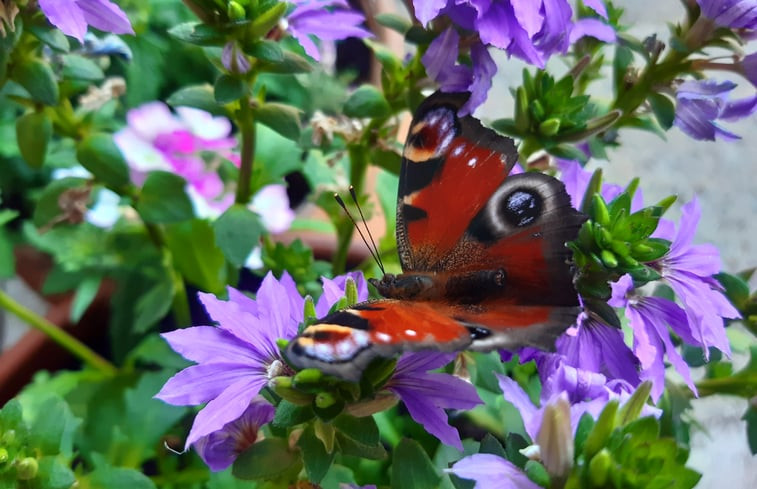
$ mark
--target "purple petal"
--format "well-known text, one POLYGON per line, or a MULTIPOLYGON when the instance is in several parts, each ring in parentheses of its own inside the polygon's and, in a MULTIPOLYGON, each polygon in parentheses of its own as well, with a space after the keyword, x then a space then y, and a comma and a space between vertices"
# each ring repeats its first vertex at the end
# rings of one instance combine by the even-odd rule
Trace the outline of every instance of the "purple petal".
POLYGON ((260 389, 267 381, 264 373, 256 372, 246 364, 221 363, 202 364, 187 367, 170 378, 155 397, 173 405, 195 405, 207 402, 217 397, 228 387, 239 381, 249 382, 253 380, 260 383, 260 389))
POLYGON ((613 27, 597 19, 583 18, 575 22, 570 32, 570 36, 569 40, 571 44, 575 42, 583 37, 588 36, 593 37, 604 42, 609 43, 615 42, 617 38, 616 33, 613 27))
POLYGON ((411 417, 425 428, 427 432, 433 435, 446 445, 451 446, 459 450, 463 449, 462 443, 459 434, 456 429, 449 425, 447 415, 443 408, 430 404, 424 395, 419 395, 411 390, 401 389, 392 389, 397 391, 397 394, 406 406, 411 417))
POLYGON ((459 36, 454 28, 450 27, 444 31, 432 41, 421 59, 429 77, 438 82, 443 91, 452 92, 467 90, 471 82, 472 70, 468 67, 456 64, 458 51, 459 36))
POLYGON ((246 343, 226 330, 209 326, 199 326, 172 331, 160 335, 168 342, 172 349, 188 360, 199 363, 210 362, 253 363, 261 361, 262 355, 253 344, 246 343))
POLYGON ((82 43, 84 42, 84 37, 87 31, 87 22, 82 11, 74 1, 68 0, 39 0, 38 4, 43 13, 51 23, 67 35, 76 38, 82 43))
POLYGON ((492 80, 497 70, 497 66, 487 49, 483 44, 477 43, 471 47, 471 57, 473 65, 473 79, 469 88, 471 95, 468 100, 459 111, 459 116, 470 114, 486 100, 488 92, 492 85, 492 80))
POLYGON ((223 428, 226 424, 239 418, 249 406, 250 402, 260 391, 267 381, 263 378, 246 378, 238 381, 228 387, 217 397, 208 403, 197 415, 185 443, 186 449, 200 438, 223 428))
POLYGON ((542 29, 534 39, 535 43, 539 50, 544 56, 548 56, 554 53, 563 53, 569 48, 569 34, 571 27, 572 10, 567 0, 542 0, 545 21, 542 29))
POLYGON ((620 308, 625 307, 628 303, 627 295, 629 291, 633 290, 633 281, 630 274, 625 274, 615 282, 610 284, 612 291, 611 298, 606 302, 611 306, 620 308))
POLYGON ((505 400, 511 403, 519 411, 526 430, 532 440, 535 440, 541 423, 541 413, 531 401, 527 394, 518 384, 515 380, 503 375, 496 374, 499 386, 503 392, 505 400))
POLYGON ((744 57, 740 64, 741 70, 745 77, 757 88, 757 51, 744 57))
POLYGON ((438 16, 440 11, 446 6, 448 0, 413 0, 414 12, 417 19, 425 26, 432 20, 438 16))
POLYGON ((529 37, 535 36, 541 29, 545 21, 544 16, 541 12, 542 1, 526 0, 510 0, 514 16, 518 23, 526 32, 529 37))
POLYGON ((728 121, 735 121, 752 115, 757 109, 757 95, 733 101, 730 101, 725 104, 719 118, 728 121))
POLYGON ((601 0, 584 0, 584 5, 594 10, 597 14, 606 19, 609 17, 607 13, 606 8, 601 0))
POLYGON ((534 483, 519 469, 509 461, 492 454, 474 454, 458 461, 450 468, 445 470, 461 478, 476 481, 475 489, 539 489, 539 486, 534 483))
POLYGON ((127 16, 117 5, 107 0, 76 0, 76 3, 82 12, 88 24, 100 30, 117 34, 135 34, 127 16))
POLYGON ((658 225, 654 232, 652 233, 651 237, 656 238, 664 239, 672 242, 674 239, 676 234, 675 229, 675 223, 671 220, 661 218, 658 223, 658 225))
POLYGON ((583 169, 578 161, 574 160, 569 160, 557 159, 556 164, 561 173, 561 181, 565 184, 566 192, 570 195, 572 207, 576 209, 580 207, 591 178, 591 173, 583 169))

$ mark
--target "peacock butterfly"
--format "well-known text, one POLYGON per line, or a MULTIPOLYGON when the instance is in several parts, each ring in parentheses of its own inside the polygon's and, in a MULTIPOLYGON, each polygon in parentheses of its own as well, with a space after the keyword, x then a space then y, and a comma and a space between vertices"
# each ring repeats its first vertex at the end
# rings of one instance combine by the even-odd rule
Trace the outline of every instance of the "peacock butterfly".
POLYGON ((586 216, 573 209, 562 182, 542 173, 509 174, 518 157, 514 141, 486 128, 472 116, 458 117, 459 108, 467 101, 469 93, 436 93, 424 100, 415 113, 404 148, 398 189, 396 239, 403 274, 387 274, 372 282, 384 299, 366 302, 332 313, 307 328, 286 347, 286 358, 299 368, 313 367, 346 380, 358 381, 364 369, 375 357, 390 357, 402 351, 427 349, 439 351, 509 349, 525 346, 553 349, 556 337, 574 322, 579 309, 566 241, 574 240, 586 216))

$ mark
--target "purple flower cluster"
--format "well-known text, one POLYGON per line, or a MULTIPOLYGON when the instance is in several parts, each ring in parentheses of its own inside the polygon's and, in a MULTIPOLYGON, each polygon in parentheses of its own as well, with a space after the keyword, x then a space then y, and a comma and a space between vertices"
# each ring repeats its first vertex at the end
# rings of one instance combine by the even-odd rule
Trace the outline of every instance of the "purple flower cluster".
POLYGON ((77 38, 82 44, 89 25, 103 31, 119 34, 134 34, 130 21, 124 12, 114 3, 108 0, 39 0, 39 7, 50 22, 65 34, 77 38))
MULTIPOLYGON (((200 300, 217 326, 198 326, 166 333, 162 335, 173 349, 196 364, 181 371, 168 380, 156 397, 170 404, 179 405, 196 405, 207 403, 197 415, 186 441, 186 447, 193 445, 213 470, 219 470, 231 464, 240 450, 255 441, 258 428, 270 420, 272 411, 255 399, 274 377, 293 373, 282 358, 276 340, 293 338, 304 316, 304 301, 291 277, 286 273, 277 281, 270 272, 263 281, 254 300, 232 288, 228 289, 229 301, 223 301, 210 294, 200 294, 200 300)), ((472 385, 452 375, 427 372, 447 364, 454 358, 453 354, 421 352, 405 354, 399 361, 395 372, 384 388, 404 403, 412 418, 445 443, 463 449, 457 430, 448 425, 444 409, 470 409, 481 402, 472 385)), ((316 305, 316 313, 323 316, 344 295, 348 276, 356 283, 359 300, 366 300, 368 293, 366 281, 358 272, 330 280, 323 278, 324 290, 316 305)))
MULTIPOLYGON (((567 0, 536 0, 527 2, 508 0, 414 0, 415 15, 424 26, 442 15, 451 19, 454 25, 447 28, 431 43, 422 60, 429 76, 439 83, 443 91, 469 91, 473 95, 461 110, 462 114, 470 113, 485 100, 496 66, 488 51, 488 47, 496 47, 529 63, 543 68, 548 58, 553 54, 566 52, 571 43, 585 36, 591 36, 607 42, 615 41, 615 32, 611 27, 598 19, 583 19, 573 20, 573 11, 567 0), (457 64, 457 57, 460 40, 458 30, 478 34, 471 47, 471 66, 457 64)), ((600 0, 591 0, 584 3, 602 17, 607 18, 605 7, 600 0)))
POLYGON ((752 30, 757 29, 757 3, 753 0, 697 0, 703 16, 713 21, 717 26, 735 29, 747 29, 752 30))
MULTIPOLYGON (((714 141, 718 137, 727 140, 737 140, 739 136, 722 128, 716 121, 722 120, 733 121, 747 117, 754 113, 757 109, 757 94, 746 98, 733 101, 729 100, 729 94, 737 86, 733 82, 725 81, 720 83, 713 80, 689 81, 680 84, 676 93, 676 112, 674 124, 693 139, 714 141)), ((755 62, 750 58, 747 62, 750 70, 754 69, 749 65, 755 62)))

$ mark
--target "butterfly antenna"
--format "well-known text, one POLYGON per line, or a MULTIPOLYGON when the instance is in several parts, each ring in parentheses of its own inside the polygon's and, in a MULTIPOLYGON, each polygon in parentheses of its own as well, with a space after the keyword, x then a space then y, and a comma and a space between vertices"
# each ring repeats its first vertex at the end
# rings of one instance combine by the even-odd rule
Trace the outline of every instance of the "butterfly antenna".
POLYGON ((382 274, 385 273, 383 263, 381 259, 379 251, 376 244, 376 241, 373 237, 364 215, 361 207, 358 201, 354 186, 350 185, 349 189, 351 197, 353 200, 358 210, 364 227, 367 232, 369 239, 375 253, 376 259, 382 274))
POLYGON ((350 190, 351 195, 357 206, 361 216, 364 226, 370 237, 370 242, 366 237, 363 231, 347 208, 345 203, 341 197, 336 193, 334 194, 334 198, 343 210, 350 220, 368 249, 371 255, 376 262, 383 273, 384 273, 384 268, 377 249, 364 218, 362 211, 357 203, 356 196, 353 188, 351 185, 350 190))

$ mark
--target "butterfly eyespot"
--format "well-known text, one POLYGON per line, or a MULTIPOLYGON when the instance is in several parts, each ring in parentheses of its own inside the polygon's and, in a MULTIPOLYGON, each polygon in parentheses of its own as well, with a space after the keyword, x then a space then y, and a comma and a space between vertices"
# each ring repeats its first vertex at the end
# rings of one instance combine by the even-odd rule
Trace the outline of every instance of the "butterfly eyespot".
POLYGON ((542 207, 542 199, 540 195, 528 189, 516 189, 504 198, 502 202, 501 214, 503 218, 512 225, 518 227, 523 227, 531 224, 541 215, 542 207))

